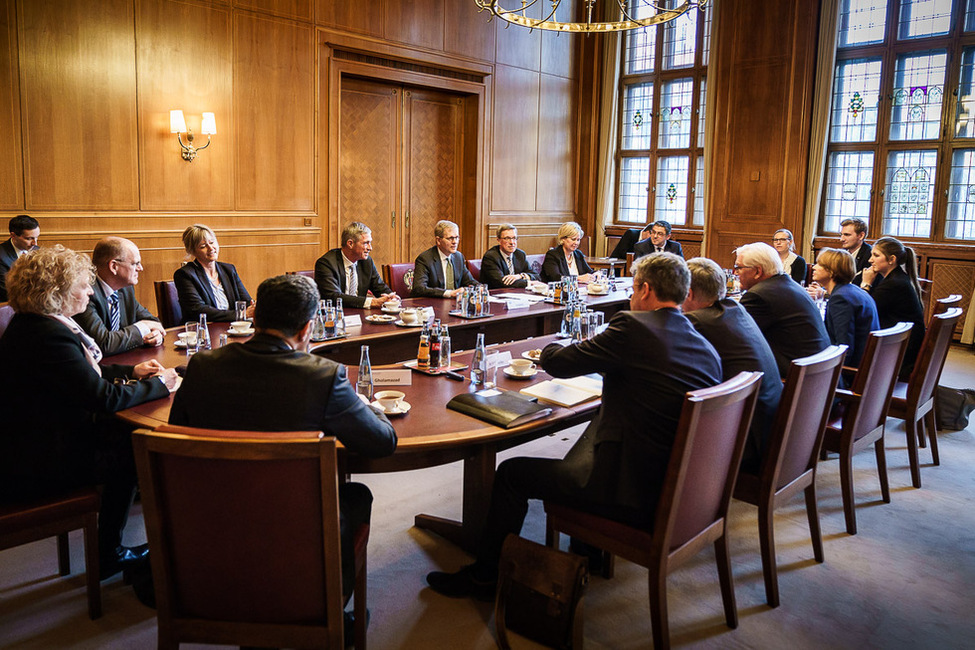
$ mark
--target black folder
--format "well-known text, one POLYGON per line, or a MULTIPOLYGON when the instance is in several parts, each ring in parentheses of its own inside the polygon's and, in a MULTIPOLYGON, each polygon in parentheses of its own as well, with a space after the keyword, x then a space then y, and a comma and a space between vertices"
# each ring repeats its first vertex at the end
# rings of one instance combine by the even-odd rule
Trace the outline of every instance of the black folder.
POLYGON ((514 392, 497 389, 485 389, 477 392, 457 394, 447 403, 447 408, 507 429, 519 426, 530 421, 548 416, 552 412, 551 408, 539 405, 514 392))

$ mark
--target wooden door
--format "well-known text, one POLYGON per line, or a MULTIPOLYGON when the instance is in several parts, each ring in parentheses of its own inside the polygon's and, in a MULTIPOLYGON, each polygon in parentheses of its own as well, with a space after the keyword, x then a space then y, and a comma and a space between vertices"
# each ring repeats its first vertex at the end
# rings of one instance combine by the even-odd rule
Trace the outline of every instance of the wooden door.
POLYGON ((460 95, 387 83, 343 77, 341 90, 338 156, 339 173, 338 228, 353 220, 363 221, 373 230, 373 257, 377 267, 387 263, 412 261, 419 253, 433 245, 433 229, 437 220, 446 218, 461 223, 463 201, 464 139, 464 98, 460 95))

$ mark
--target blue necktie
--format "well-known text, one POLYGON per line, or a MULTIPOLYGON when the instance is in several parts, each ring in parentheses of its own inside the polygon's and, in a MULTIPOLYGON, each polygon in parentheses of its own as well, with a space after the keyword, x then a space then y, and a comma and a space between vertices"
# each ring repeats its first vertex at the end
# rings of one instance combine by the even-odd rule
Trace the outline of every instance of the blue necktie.
POLYGON ((110 330, 115 331, 119 330, 120 326, 120 321, 119 298, 117 292, 110 295, 108 300, 109 304, 110 330))

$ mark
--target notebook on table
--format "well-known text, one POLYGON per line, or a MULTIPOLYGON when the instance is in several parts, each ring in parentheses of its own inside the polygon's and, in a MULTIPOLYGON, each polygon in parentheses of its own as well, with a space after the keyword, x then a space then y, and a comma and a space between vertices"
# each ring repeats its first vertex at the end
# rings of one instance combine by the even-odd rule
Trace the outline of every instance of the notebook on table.
POLYGON ((512 428, 551 414, 551 408, 540 405, 514 392, 492 388, 470 393, 463 393, 455 396, 446 404, 448 408, 504 428, 512 428))

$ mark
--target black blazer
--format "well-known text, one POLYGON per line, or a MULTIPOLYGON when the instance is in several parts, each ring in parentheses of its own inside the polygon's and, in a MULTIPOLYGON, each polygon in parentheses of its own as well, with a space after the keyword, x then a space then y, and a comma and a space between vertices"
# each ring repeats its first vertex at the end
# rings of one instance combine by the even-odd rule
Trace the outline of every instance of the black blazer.
POLYGON ((794 281, 801 284, 806 280, 807 264, 802 256, 797 255, 791 266, 791 268, 788 273, 794 281))
POLYGON ((104 427, 116 424, 111 420, 98 418, 141 403, 168 396, 168 388, 156 378, 128 384, 114 384, 112 380, 132 373, 132 366, 103 365, 101 377, 90 364, 80 340, 67 326, 49 317, 22 312, 14 315, 0 341, 0 410, 3 421, 0 431, 0 498, 14 489, 23 497, 39 495, 61 487, 75 486, 95 479, 95 451, 104 444, 102 438, 104 427))
POLYGON ((628 253, 633 252, 634 245, 639 242, 642 229, 638 228, 630 228, 625 231, 611 253, 609 257, 625 260, 628 253))
POLYGON ((891 327, 900 322, 909 322, 913 324, 901 371, 901 378, 906 377, 912 371, 921 348, 925 332, 924 311, 919 297, 911 283, 908 274, 898 266, 889 272, 882 282, 872 286, 869 293, 875 301, 881 329, 891 327))
POLYGON ((741 296, 740 303, 756 322, 775 356, 781 378, 787 375, 792 360, 818 353, 831 344, 819 311, 804 289, 785 274, 780 274, 759 282, 741 296))
MULTIPOLYGON (((564 276, 570 275, 568 265, 565 259, 563 246, 559 245, 548 250, 543 261, 541 273, 541 280, 547 282, 559 281, 564 276)), ((586 257, 582 252, 576 249, 573 254, 579 275, 589 274, 594 272, 587 262, 586 257)))
MULTIPOLYGON (((445 291, 446 281, 440 259, 439 249, 435 246, 419 254, 414 263, 414 278, 411 297, 429 297, 442 298, 445 291)), ((454 271, 455 287, 459 288, 477 284, 467 267, 463 256, 459 251, 452 254, 449 259, 454 271)))
POLYGON ((323 357, 294 350, 279 337, 259 333, 243 344, 233 344, 194 355, 189 362, 182 385, 175 395, 169 418, 171 424, 231 430, 282 431, 322 431, 327 435, 334 435, 352 452, 371 457, 380 457, 392 454, 396 447, 396 434, 385 415, 360 400, 347 378, 345 366, 323 357))
POLYGON ((828 300, 825 316, 825 326, 831 342, 835 345, 848 345, 848 350, 843 364, 852 367, 858 367, 864 352, 869 333, 880 328, 876 303, 868 293, 850 284, 844 284, 834 289, 828 300))
MULTIPOLYGON (((634 255, 634 260, 651 253, 655 252, 655 247, 651 239, 649 238, 635 244, 633 249, 634 255)), ((663 248, 663 252, 668 252, 683 257, 682 247, 680 243, 672 240, 667 240, 663 248)))
POLYGON ((345 265, 341 249, 337 248, 324 253, 316 262, 315 269, 315 281, 318 286, 321 299, 332 299, 341 298, 344 306, 359 308, 364 306, 368 290, 376 297, 393 292, 382 280, 371 257, 355 262, 355 269, 357 280, 357 292, 355 296, 347 293, 345 265))
POLYGON ((854 259, 856 270, 858 273, 870 265, 870 261, 872 246, 864 240, 854 259))
POLYGON ((592 339, 565 347, 551 343, 541 354, 540 365, 554 377, 570 377, 596 372, 604 375, 602 404, 593 427, 587 430, 594 436, 595 451, 588 493, 596 495, 600 502, 614 504, 650 515, 658 500, 686 392, 721 383, 721 363, 715 350, 677 309, 668 308, 650 312, 620 311, 612 317, 606 330, 592 339))
POLYGON ((124 352, 143 345, 143 337, 134 323, 143 320, 159 320, 135 299, 133 286, 128 286, 118 290, 120 318, 120 329, 112 332, 108 325, 110 321, 108 301, 102 290, 100 283, 96 280, 93 287, 93 294, 90 298, 87 309, 73 318, 92 338, 106 356, 124 352))
MULTIPOLYGON (((6 302, 8 298, 6 287, 6 275, 12 265, 18 257, 18 253, 13 245, 12 241, 8 238, 5 242, 0 243, 0 302, 6 302)), ((32 250, 35 250, 39 247, 35 246, 32 250)))
POLYGON ((710 306, 685 314, 697 331, 715 347, 721 360, 723 372, 722 379, 727 380, 742 372, 760 371, 764 373, 761 384, 743 461, 743 469, 756 473, 765 452, 771 427, 776 416, 783 388, 775 358, 769 346, 754 320, 736 301, 726 298, 710 306))
MULTIPOLYGON (((481 261, 480 282, 488 285, 490 289, 515 288, 525 288, 530 280, 520 279, 509 285, 503 284, 503 277, 509 273, 498 244, 484 253, 481 261)), ((512 255, 515 272, 517 274, 526 273, 531 280, 539 280, 538 274, 532 272, 525 253, 520 249, 516 249, 512 255)))
POLYGON ((201 313, 206 313, 210 322, 230 322, 236 319, 234 303, 241 300, 251 303, 251 298, 241 281, 233 264, 216 262, 217 272, 230 306, 227 310, 217 309, 213 292, 205 270, 197 260, 193 260, 174 272, 174 279, 183 316, 186 321, 198 320, 201 313))

